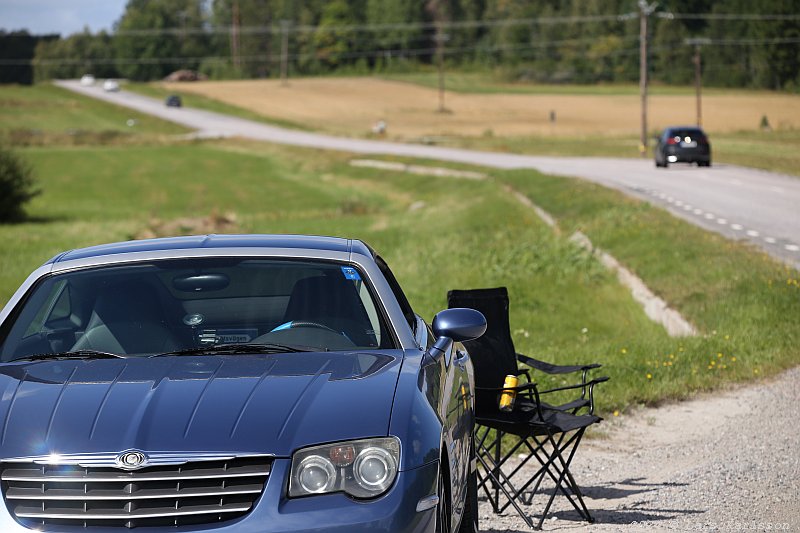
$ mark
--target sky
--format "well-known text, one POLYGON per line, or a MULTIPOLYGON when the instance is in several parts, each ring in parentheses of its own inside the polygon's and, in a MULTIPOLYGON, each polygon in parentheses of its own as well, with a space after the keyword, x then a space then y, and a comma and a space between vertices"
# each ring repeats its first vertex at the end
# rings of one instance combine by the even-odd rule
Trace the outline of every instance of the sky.
POLYGON ((81 31, 87 26, 92 33, 103 29, 111 30, 113 25, 123 14, 127 0, 0 0, 0 30, 10 31, 26 29, 32 34, 41 34, 58 33, 64 36, 81 31))

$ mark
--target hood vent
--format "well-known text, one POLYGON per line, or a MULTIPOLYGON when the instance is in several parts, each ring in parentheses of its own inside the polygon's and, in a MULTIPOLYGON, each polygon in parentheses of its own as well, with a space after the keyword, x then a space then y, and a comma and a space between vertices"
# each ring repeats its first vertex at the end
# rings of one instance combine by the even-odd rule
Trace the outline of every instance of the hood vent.
POLYGON ((88 527, 155 527, 212 524, 241 517, 250 511, 255 501, 262 494, 273 460, 267 456, 225 458, 216 460, 203 459, 179 464, 150 466, 132 471, 110 466, 83 466, 76 464, 43 464, 39 461, 14 460, 1 463, 2 494, 9 511, 22 524, 32 529, 56 525, 88 527))

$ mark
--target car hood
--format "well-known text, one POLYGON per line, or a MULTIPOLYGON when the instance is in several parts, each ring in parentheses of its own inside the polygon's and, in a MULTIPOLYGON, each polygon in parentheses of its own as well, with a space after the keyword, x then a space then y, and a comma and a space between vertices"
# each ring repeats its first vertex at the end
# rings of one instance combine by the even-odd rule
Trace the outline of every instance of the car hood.
POLYGON ((401 351, 355 353, 300 353, 265 355, 199 356, 86 360, 65 360, 7 364, 0 366, 0 459, 54 454, 114 453, 133 448, 148 452, 210 452, 270 454, 287 457, 300 446, 354 438, 386 435, 402 357, 401 351))

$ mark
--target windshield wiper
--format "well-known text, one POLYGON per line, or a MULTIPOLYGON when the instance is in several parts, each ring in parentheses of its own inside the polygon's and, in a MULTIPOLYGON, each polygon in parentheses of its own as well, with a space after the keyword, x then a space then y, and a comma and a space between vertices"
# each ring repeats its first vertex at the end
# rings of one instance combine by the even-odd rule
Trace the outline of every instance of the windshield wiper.
POLYGON ((67 351, 54 353, 43 353, 31 355, 21 358, 11 360, 13 361, 55 360, 74 359, 97 359, 120 358, 127 358, 127 356, 119 354, 108 352, 84 349, 84 350, 67 351))
POLYGON ((239 354, 264 354, 287 353, 310 352, 320 351, 319 349, 305 346, 295 345, 273 344, 275 343, 261 344, 234 343, 230 344, 217 344, 194 348, 185 349, 155 354, 149 357, 173 356, 194 355, 216 355, 239 354))

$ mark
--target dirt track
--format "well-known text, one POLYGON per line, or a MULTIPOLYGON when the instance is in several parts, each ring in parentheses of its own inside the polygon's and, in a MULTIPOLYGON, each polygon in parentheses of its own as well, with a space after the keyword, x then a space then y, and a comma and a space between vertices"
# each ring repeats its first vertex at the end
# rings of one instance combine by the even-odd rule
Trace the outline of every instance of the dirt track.
MULTIPOLYGON (((387 120, 389 137, 397 139, 411 139, 429 135, 461 135, 476 136, 491 133, 495 135, 567 135, 598 134, 624 135, 639 132, 639 97, 634 95, 482 94, 446 93, 445 103, 448 113, 437 113, 438 91, 417 85, 366 77, 362 78, 305 78, 290 80, 288 87, 275 80, 259 80, 164 84, 171 89, 200 94, 251 110, 269 117, 296 122, 320 131, 359 136, 366 134, 378 119, 387 120), (549 122, 550 110, 556 112, 556 124, 549 122)), ((800 98, 792 95, 772 93, 766 99, 762 93, 709 95, 703 98, 704 125, 715 132, 757 129, 763 114, 770 118, 773 127, 800 127, 800 98)), ((650 126, 653 131, 669 124, 693 123, 695 119, 695 100, 693 96, 650 96, 650 126)))

